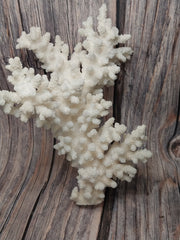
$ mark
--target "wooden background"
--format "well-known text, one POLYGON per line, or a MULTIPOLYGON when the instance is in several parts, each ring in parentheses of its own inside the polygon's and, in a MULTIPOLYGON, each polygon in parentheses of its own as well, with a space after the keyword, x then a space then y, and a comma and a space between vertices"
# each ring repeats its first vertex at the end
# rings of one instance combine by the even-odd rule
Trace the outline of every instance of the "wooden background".
POLYGON ((153 153, 153 158, 145 165, 139 164, 137 177, 130 183, 119 183, 119 187, 115 190, 107 189, 105 202, 99 206, 85 207, 79 207, 69 200, 71 191, 76 183, 76 170, 71 168, 63 156, 59 157, 53 149, 54 141, 49 131, 35 128, 32 120, 25 124, 11 116, 6 115, 0 110, 0 240, 7 240, 97 240, 159 240, 180 239, 180 129, 178 112, 180 79, 180 0, 173 0, 80 0, 0 0, 0 89, 13 89, 6 79, 8 72, 5 68, 9 57, 20 56, 26 66, 36 67, 41 72, 40 65, 33 54, 24 50, 15 50, 16 40, 20 35, 22 30, 29 31, 30 26, 40 26, 43 32, 50 31, 53 40, 57 33, 70 45, 71 53, 79 38, 76 31, 90 14, 95 18, 102 3, 106 1, 108 8, 108 15, 118 27, 121 33, 131 33, 132 39, 127 43, 135 50, 132 59, 124 65, 114 88, 105 89, 106 98, 112 99, 114 103, 111 114, 115 116, 116 120, 127 125, 130 130, 142 123, 147 125, 148 142, 147 146, 153 153))

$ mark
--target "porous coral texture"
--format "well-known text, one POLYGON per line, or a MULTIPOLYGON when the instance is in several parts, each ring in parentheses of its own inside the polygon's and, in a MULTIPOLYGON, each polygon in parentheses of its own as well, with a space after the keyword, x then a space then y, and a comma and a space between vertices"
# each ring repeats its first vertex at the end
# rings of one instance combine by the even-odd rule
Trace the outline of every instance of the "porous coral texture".
POLYGON ((107 113, 113 102, 103 99, 103 86, 113 86, 120 69, 120 62, 126 62, 130 57, 132 51, 130 47, 119 47, 118 44, 124 43, 130 39, 130 35, 119 35, 117 27, 112 27, 111 20, 106 17, 106 5, 103 4, 99 11, 97 31, 93 31, 93 22, 91 16, 83 24, 83 28, 78 31, 86 39, 81 43, 77 44, 70 59, 69 56, 69 48, 60 38, 60 36, 56 36, 54 46, 50 41, 50 34, 46 32, 43 36, 39 27, 32 27, 29 34, 22 32, 21 37, 17 41, 17 49, 26 48, 33 51, 42 64, 42 68, 51 73, 49 81, 46 75, 35 74, 33 68, 29 68, 23 67, 19 58, 10 59, 7 68, 13 74, 8 77, 8 81, 14 85, 14 92, 4 90, 0 92, 0 105, 2 105, 5 113, 11 114, 25 122, 31 117, 35 118, 36 126, 51 129, 53 136, 57 139, 57 143, 54 147, 58 152, 59 155, 66 154, 66 159, 70 162, 72 166, 78 168, 78 177, 77 175, 78 186, 73 189, 71 199, 80 205, 91 205, 101 203, 105 197, 104 190, 107 187, 115 188, 117 185, 113 179, 117 178, 121 180, 131 181, 136 173, 135 165, 139 161, 144 162, 151 157, 151 152, 142 147, 146 139, 145 134, 145 125, 139 126, 130 134, 126 133, 126 126, 118 123, 114 123, 114 118, 111 118, 102 125, 101 120, 107 113))

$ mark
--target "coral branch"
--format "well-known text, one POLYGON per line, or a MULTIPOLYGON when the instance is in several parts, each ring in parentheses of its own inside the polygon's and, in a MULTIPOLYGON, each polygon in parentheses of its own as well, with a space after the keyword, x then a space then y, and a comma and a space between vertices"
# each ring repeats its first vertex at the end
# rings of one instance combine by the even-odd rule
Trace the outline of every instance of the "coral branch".
POLYGON ((78 205, 88 205, 97 204, 103 201, 104 197, 104 190, 107 186, 115 188, 117 185, 113 177, 130 182, 136 173, 135 165, 140 161, 144 162, 151 157, 151 152, 142 147, 146 139, 145 134, 145 125, 140 126, 130 134, 126 133, 126 126, 118 123, 114 123, 114 118, 110 118, 102 126, 101 121, 102 117, 106 116, 112 103, 103 99, 103 86, 110 86, 114 84, 117 74, 120 70, 120 63, 129 59, 132 52, 131 47, 119 47, 118 44, 123 43, 130 39, 130 35, 119 35, 117 27, 112 27, 112 21, 106 17, 106 5, 103 4, 99 11, 97 32, 93 30, 93 22, 91 16, 83 24, 83 28, 78 31, 86 39, 81 43, 77 44, 71 58, 69 54, 68 46, 62 42, 59 36, 56 35, 55 44, 50 43, 50 34, 46 32, 43 36, 39 27, 32 27, 29 34, 22 32, 21 36, 18 40, 17 48, 26 48, 34 52, 43 65, 42 66, 47 72, 51 72, 49 81, 46 75, 34 75, 34 69, 23 68, 19 58, 10 59, 7 68, 13 74, 7 78, 14 86, 15 92, 3 91, 0 92, 0 104, 3 108, 4 112, 19 117, 22 121, 27 122, 30 117, 35 117, 37 127, 44 127, 51 130, 54 136, 58 140, 54 148, 57 149, 59 155, 66 154, 67 161, 70 161, 72 166, 78 168, 78 186, 73 189, 71 197, 78 205))

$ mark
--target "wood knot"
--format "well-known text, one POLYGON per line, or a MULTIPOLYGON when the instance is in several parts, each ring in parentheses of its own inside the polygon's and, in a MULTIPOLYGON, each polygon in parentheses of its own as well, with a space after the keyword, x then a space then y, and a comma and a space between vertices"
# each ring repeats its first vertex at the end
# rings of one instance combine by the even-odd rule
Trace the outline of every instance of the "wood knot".
POLYGON ((169 152, 172 158, 175 158, 176 160, 180 160, 180 136, 178 136, 174 138, 170 141, 169 148, 169 152))

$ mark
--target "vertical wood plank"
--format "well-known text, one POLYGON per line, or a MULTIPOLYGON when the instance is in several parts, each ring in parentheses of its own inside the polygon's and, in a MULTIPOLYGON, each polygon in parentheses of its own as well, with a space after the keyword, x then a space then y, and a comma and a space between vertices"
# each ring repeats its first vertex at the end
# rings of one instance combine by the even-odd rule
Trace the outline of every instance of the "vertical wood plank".
MULTIPOLYGON (((76 183, 76 170, 71 168, 66 161, 59 165, 59 156, 55 155, 55 158, 51 176, 46 189, 41 196, 26 233, 25 239, 75 239, 95 239, 97 238, 103 205, 88 207, 81 207, 77 206, 71 201, 69 199, 72 189, 76 183)), ((98 13, 98 10, 102 3, 102 1, 69 1, 63 2, 55 1, 52 5, 54 16, 56 20, 55 25, 56 33, 66 37, 65 41, 69 43, 71 51, 71 53, 74 46, 80 38, 77 34, 78 28, 82 26, 82 22, 90 15, 95 19, 95 26, 96 24, 96 17, 98 13), (66 23, 67 29, 63 32, 58 32, 62 30, 60 24, 67 16, 66 23)), ((116 5, 114 0, 110 3, 108 1, 109 16, 115 20, 115 9, 116 5)), ((113 87, 109 90, 105 90, 106 98, 113 99, 113 87)))
MULTIPOLYGON (((103 205, 92 207, 78 207, 69 199, 71 191, 76 183, 76 170, 71 168, 64 158, 52 153, 53 140, 51 134, 44 130, 35 128, 32 120, 28 124, 24 124, 14 118, 6 115, 0 112, 2 117, 0 125, 1 129, 0 140, 2 150, 0 156, 1 167, 0 170, 0 203, 1 225, 0 238, 9 240, 30 239, 95 239, 97 238, 103 205)), ((0 31, 2 34, 0 40, 1 54, 1 69, 0 73, 1 79, 0 85, 1 89, 8 89, 12 90, 12 87, 6 80, 8 73, 5 68, 9 57, 20 56, 25 66, 35 68, 37 72, 43 73, 37 60, 33 54, 25 50, 15 51, 16 40, 20 35, 22 30, 29 31, 31 26, 40 26, 43 32, 50 31, 53 41, 56 34, 61 35, 62 39, 69 44, 71 53, 74 46, 80 39, 77 33, 78 28, 82 26, 82 22, 90 15, 95 19, 95 27, 98 10, 102 3, 106 2, 108 6, 108 14, 113 20, 114 25, 116 20, 116 1, 69 1, 29 0, 5 1, 3 0, 0 9, 1 14, 0 18, 2 23, 0 31)), ((107 99, 113 99, 113 88, 109 89, 105 89, 105 95, 107 99)))
MULTIPOLYGON (((52 158, 52 143, 53 143, 51 135, 46 131, 33 128, 33 122, 30 120, 28 124, 24 124, 12 117, 5 115, 1 110, 0 113, 0 164, 0 239, 19 239, 23 232, 31 212, 38 196, 47 181, 50 169, 52 158), (13 226, 15 219, 18 219, 18 228, 13 226)), ((6 80, 8 73, 8 71, 4 69, 9 57, 13 57, 16 55, 20 56, 19 52, 15 50, 15 46, 16 40, 22 30, 21 18, 20 14, 18 1, 1 1, 0 8, 0 51, 0 67, 0 89, 12 90, 12 86, 6 80)))
MULTIPOLYGON (((127 0, 125 8, 125 18, 124 33, 131 33, 132 39, 128 42, 134 51, 131 61, 125 65, 124 69, 122 102, 116 102, 116 111, 121 106, 121 122, 127 124, 129 131, 141 124, 147 124, 147 129, 148 141, 147 146, 153 153, 153 158, 145 165, 139 164, 139 168, 137 176, 131 183, 121 183, 115 193, 115 200, 112 213, 110 230, 108 239, 125 239, 129 240, 138 239, 180 239, 180 194, 179 190, 180 178, 180 163, 177 155, 173 157, 170 154, 173 138, 180 135, 179 127, 179 106, 178 99, 180 83, 179 81, 180 71, 180 3, 178 0, 168 1, 143 1, 127 0)), ((176 140, 176 149, 180 145, 176 140)))

